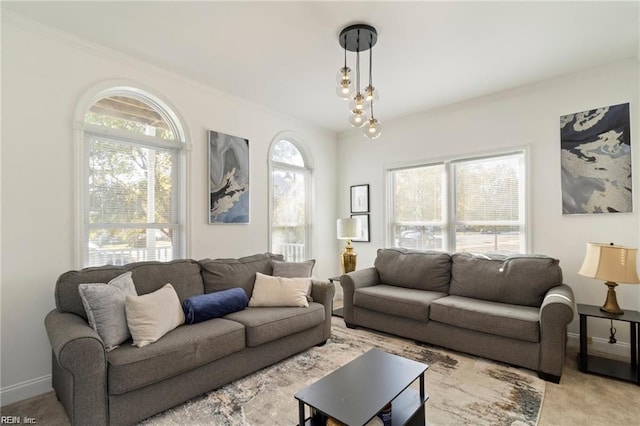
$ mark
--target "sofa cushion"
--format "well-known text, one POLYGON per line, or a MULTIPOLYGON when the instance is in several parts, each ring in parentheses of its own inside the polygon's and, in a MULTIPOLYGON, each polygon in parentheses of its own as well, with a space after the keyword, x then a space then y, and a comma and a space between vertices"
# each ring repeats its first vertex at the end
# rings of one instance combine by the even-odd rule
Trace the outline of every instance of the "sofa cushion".
POLYGON ((392 248, 394 249, 378 249, 374 265, 379 275, 381 284, 447 293, 451 275, 451 269, 450 254, 436 251, 420 251, 392 248))
POLYGON ((205 292, 199 264, 193 260, 175 260, 168 262, 137 262, 122 266, 115 266, 109 265, 97 267, 91 267, 67 272, 61 275, 56 282, 55 299, 58 311, 73 313, 87 319, 86 315, 78 289, 78 285, 82 283, 105 283, 126 272, 131 271, 137 294, 140 295, 152 292, 162 287, 168 282, 172 283, 181 301, 187 298, 205 292))
POLYGON ((248 304, 251 307, 308 307, 309 303, 306 296, 310 293, 311 285, 311 278, 287 278, 276 276, 272 276, 256 273, 256 277, 253 294, 248 304))
POLYGON ((180 301, 172 285, 168 283, 161 288, 151 293, 140 296, 126 296, 125 306, 127 323, 134 345, 139 347, 143 347, 155 342, 170 331, 183 324, 184 324, 185 318, 180 301))
POLYGON ((282 255, 265 253, 234 259, 204 259, 199 261, 202 268, 202 274, 205 292, 208 293, 239 287, 243 288, 249 299, 252 295, 256 272, 259 272, 266 275, 272 275, 273 268, 270 260, 283 260, 282 255))
POLYGON ((150 293, 162 288, 167 283, 171 283, 177 294, 181 303, 187 298, 204 293, 204 287, 199 264, 193 260, 175 260, 168 262, 138 262, 124 266, 133 273, 132 277, 139 295, 150 293))
POLYGON ((468 253, 457 253, 452 256, 452 274, 449 294, 510 304, 539 307, 542 302, 547 291, 551 288, 562 284, 562 274, 558 260, 542 255, 514 255, 510 256, 494 255, 476 255, 468 253))
POLYGON ((246 329, 246 342, 247 346, 257 346, 313 327, 323 323, 325 318, 325 312, 324 305, 312 302, 307 308, 297 307, 268 307, 248 308, 242 311, 230 314, 224 317, 227 319, 238 322, 244 325, 246 329))
POLYGON ((245 330, 241 324, 220 318, 191 325, 184 325, 172 330, 154 344, 139 348, 125 344, 108 353, 107 358, 109 365, 108 372, 109 394, 117 395, 155 383, 214 361, 241 350, 245 347, 245 330))
POLYGON ((518 305, 514 305, 457 296, 448 296, 435 300, 431 303, 429 319, 435 321, 463 328, 506 337, 532 342, 539 342, 540 338, 539 316, 539 308, 518 305))
POLYGON ((430 303, 434 300, 446 296, 446 293, 428 291, 385 285, 377 285, 356 289, 354 293, 353 304, 355 306, 368 309, 379 312, 397 316, 426 322, 429 317, 429 311, 430 303))
POLYGON ((125 309, 125 303, 127 295, 137 296, 135 286, 131 277, 131 272, 127 272, 106 283, 82 284, 78 286, 88 319, 89 324, 98 334, 104 343, 106 351, 110 351, 131 337, 127 323, 125 309))

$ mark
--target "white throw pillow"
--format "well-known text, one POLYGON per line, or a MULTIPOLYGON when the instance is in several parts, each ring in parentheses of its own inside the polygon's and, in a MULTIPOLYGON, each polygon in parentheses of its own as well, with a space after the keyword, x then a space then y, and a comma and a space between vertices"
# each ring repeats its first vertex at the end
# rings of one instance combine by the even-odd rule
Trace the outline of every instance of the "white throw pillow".
POLYGON ((265 275, 257 272, 252 296, 249 302, 249 307, 281 307, 285 306, 296 307, 309 307, 307 296, 311 283, 311 278, 288 278, 265 275))
POLYGON ((128 326, 133 339, 133 345, 140 347, 145 346, 156 341, 170 331, 184 323, 185 318, 179 298, 175 290, 171 284, 167 283, 161 288, 151 293, 140 296, 127 296, 125 305, 127 321, 128 326))

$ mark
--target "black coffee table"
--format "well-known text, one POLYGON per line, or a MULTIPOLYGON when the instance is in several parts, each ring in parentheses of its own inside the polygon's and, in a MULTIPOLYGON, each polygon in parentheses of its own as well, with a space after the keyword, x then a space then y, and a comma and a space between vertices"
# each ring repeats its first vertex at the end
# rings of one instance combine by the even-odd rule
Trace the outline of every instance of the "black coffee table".
POLYGON ((315 425, 317 420, 325 421, 329 416, 350 426, 362 426, 375 417, 388 403, 392 402, 392 426, 408 425, 425 426, 425 414, 424 405, 428 398, 424 390, 424 372, 428 369, 428 365, 387 353, 378 349, 373 349, 295 394, 295 398, 299 401, 299 425, 315 425), (305 405, 309 405, 316 414, 307 419, 305 415, 305 405), (408 387, 419 378, 420 392, 408 387))

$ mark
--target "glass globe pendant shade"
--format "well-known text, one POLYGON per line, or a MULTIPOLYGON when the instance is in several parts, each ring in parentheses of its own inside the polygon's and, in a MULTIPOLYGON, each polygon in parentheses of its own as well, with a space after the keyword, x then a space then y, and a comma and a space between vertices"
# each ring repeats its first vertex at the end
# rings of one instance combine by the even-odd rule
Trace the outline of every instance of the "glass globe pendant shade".
POLYGON ((369 85, 365 88, 365 89, 363 94, 366 102, 369 104, 373 101, 373 102, 377 103, 379 99, 379 92, 373 86, 369 85))
POLYGON ((373 117, 367 121, 364 127, 364 134, 367 138, 372 139, 377 139, 381 135, 382 131, 382 127, 378 120, 373 117))
POLYGON ((366 102, 365 97, 361 94, 363 93, 358 92, 351 100, 349 104, 349 109, 352 111, 366 111, 368 107, 368 103, 366 102))
POLYGON ((339 98, 343 100, 349 100, 353 96, 354 92, 354 87, 351 80, 350 75, 351 71, 347 66, 340 68, 336 76, 337 85, 336 92, 339 98))
POLYGON ((358 128, 363 126, 367 121, 366 116, 366 112, 364 111, 352 110, 352 112, 349 118, 349 123, 350 121, 351 126, 358 128))
POLYGON ((354 91, 354 87, 350 80, 343 80, 338 86, 336 90, 337 96, 341 99, 347 101, 353 96, 354 91))

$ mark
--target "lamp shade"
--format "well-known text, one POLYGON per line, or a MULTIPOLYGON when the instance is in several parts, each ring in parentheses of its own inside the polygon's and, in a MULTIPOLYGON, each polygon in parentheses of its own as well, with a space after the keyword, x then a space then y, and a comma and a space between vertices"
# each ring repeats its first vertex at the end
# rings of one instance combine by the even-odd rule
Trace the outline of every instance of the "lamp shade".
POLYGON ((337 220, 337 239, 352 239, 356 238, 360 236, 360 221, 355 218, 341 218, 337 220))
POLYGON ((640 280, 637 273, 636 264, 637 249, 609 244, 595 243, 587 243, 587 248, 583 264, 578 273, 584 276, 617 283, 638 284, 640 280))

